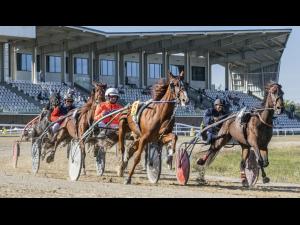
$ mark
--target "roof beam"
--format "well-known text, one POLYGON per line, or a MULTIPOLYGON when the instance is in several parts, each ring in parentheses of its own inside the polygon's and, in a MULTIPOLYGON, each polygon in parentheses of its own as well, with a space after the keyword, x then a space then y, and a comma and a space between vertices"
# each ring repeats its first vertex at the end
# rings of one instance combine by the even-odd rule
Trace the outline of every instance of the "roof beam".
MULTIPOLYGON (((245 51, 235 54, 227 54, 227 56, 225 57, 215 57, 211 58, 211 61, 215 63, 221 63, 233 61, 243 61, 248 58, 252 58, 256 56, 262 55, 270 53, 271 55, 272 53, 275 54, 269 49, 259 49, 261 50, 253 51, 245 51)), ((274 57, 278 57, 278 59, 279 60, 281 54, 279 52, 277 56, 274 57)), ((273 58, 274 61, 278 60, 277 59, 275 58, 273 58)))

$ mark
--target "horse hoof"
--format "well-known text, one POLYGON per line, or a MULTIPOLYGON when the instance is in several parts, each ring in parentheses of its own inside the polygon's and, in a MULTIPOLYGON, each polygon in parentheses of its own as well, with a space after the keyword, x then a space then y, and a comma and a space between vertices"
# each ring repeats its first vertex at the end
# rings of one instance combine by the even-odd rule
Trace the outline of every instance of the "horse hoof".
POLYGON ((49 155, 46 159, 46 162, 49 163, 53 162, 54 160, 54 156, 53 155, 49 155))
POLYGON ((245 187, 249 187, 249 185, 247 179, 243 179, 242 182, 242 186, 245 187))
POLYGON ((204 165, 206 161, 203 159, 201 158, 197 160, 197 165, 203 166, 204 165))
POLYGON ((131 178, 127 178, 124 183, 124 184, 129 185, 127 184, 131 184, 131 178))
POLYGON ((269 183, 270 182, 270 178, 266 177, 263 178, 263 183, 269 183))

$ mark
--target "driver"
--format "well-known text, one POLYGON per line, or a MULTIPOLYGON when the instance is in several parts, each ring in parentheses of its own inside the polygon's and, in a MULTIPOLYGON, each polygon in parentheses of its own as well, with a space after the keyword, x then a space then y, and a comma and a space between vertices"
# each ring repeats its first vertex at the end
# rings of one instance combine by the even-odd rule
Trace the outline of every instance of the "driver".
MULTIPOLYGON (((206 127, 220 120, 226 113, 224 109, 224 105, 222 100, 220 99, 216 99, 214 103, 214 107, 206 110, 204 116, 204 126, 206 127)), ((219 126, 209 128, 206 132, 207 137, 206 142, 206 144, 212 144, 215 139, 216 141, 218 129, 222 124, 218 125, 219 126)))

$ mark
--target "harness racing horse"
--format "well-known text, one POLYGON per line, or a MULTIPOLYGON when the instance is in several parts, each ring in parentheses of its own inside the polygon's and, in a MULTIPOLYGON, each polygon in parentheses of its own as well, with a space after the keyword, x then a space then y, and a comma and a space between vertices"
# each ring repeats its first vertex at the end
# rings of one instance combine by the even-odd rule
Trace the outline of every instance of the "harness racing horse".
POLYGON ((136 123, 131 113, 132 107, 129 109, 125 120, 120 119, 119 126, 119 133, 118 150, 122 158, 119 161, 117 172, 119 176, 123 176, 123 173, 131 156, 136 152, 138 152, 134 160, 134 164, 129 173, 129 177, 126 179, 125 184, 130 184, 132 175, 133 175, 136 165, 140 162, 142 153, 146 145, 151 142, 158 142, 162 144, 166 144, 172 141, 172 147, 173 153, 175 152, 177 137, 176 135, 172 133, 173 128, 175 121, 174 116, 175 104, 181 103, 181 105, 185 105, 189 100, 184 86, 183 81, 183 70, 178 77, 174 76, 169 72, 167 79, 167 82, 161 80, 154 86, 153 90, 154 100, 141 112, 139 123, 136 123), (126 159, 124 159, 125 143, 125 134, 131 131, 134 133, 134 141, 129 150, 126 159))
POLYGON ((203 157, 197 160, 197 164, 208 166, 213 160, 217 152, 226 144, 227 144, 232 137, 239 143, 242 149, 242 157, 240 165, 241 178, 243 186, 248 186, 248 183, 245 174, 246 161, 249 156, 251 146, 254 150, 256 159, 262 171, 263 182, 265 183, 269 182, 269 179, 264 171, 264 167, 269 166, 268 155, 268 146, 273 134, 273 123, 272 121, 274 113, 279 114, 283 113, 284 107, 283 93, 281 85, 275 83, 271 83, 266 86, 264 99, 262 103, 263 109, 254 109, 254 113, 250 113, 244 126, 236 119, 230 119, 224 122, 218 134, 218 138, 210 147, 207 154, 203 157))
MULTIPOLYGON (((49 101, 49 105, 45 108, 43 110, 39 116, 38 120, 36 121, 32 127, 32 131, 31 132, 26 134, 28 136, 25 138, 29 138, 29 135, 32 139, 32 143, 33 143, 35 138, 39 137, 45 130, 51 122, 50 119, 51 109, 52 111, 53 106, 59 103, 60 99, 60 94, 58 93, 54 93, 50 96, 49 101)), ((51 136, 51 131, 47 133, 50 134, 47 136, 51 136)))
MULTIPOLYGON (((93 123, 94 115, 95 110, 98 103, 105 101, 105 91, 108 85, 100 83, 94 83, 94 87, 91 92, 90 98, 77 112, 79 116, 78 118, 78 122, 71 116, 66 118, 62 123, 58 131, 47 146, 49 148, 54 147, 50 154, 47 158, 47 162, 53 162, 56 150, 60 143, 64 141, 68 143, 73 139, 77 140, 81 138, 84 133, 89 127, 93 123)), ((85 146, 83 142, 80 143, 80 148, 83 154, 83 163, 82 161, 83 174, 85 174, 85 146)), ((74 111, 69 111, 70 114, 74 113, 74 111)))

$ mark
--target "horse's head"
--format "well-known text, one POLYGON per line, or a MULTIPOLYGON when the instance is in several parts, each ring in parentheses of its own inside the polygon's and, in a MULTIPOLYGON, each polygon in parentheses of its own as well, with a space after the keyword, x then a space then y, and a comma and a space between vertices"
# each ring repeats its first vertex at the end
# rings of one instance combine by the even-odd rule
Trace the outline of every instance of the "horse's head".
POLYGON ((170 71, 168 75, 169 83, 169 87, 172 94, 175 99, 176 99, 177 103, 181 103, 182 106, 185 106, 189 101, 185 87, 183 81, 184 76, 184 72, 182 71, 178 77, 173 75, 170 71))
POLYGON ((95 83, 94 81, 93 85, 94 85, 93 91, 94 97, 95 102, 97 103, 105 101, 105 93, 107 86, 107 84, 103 83, 95 83))
POLYGON ((60 97, 59 93, 54 92, 54 94, 53 92, 49 99, 51 107, 53 107, 59 105, 60 101, 60 97))
POLYGON ((268 99, 269 99, 267 103, 268 105, 268 107, 273 108, 276 114, 280 114, 283 112, 284 108, 284 102, 283 97, 284 93, 282 90, 282 86, 276 83, 272 83, 274 84, 270 84, 267 88, 266 91, 268 94, 268 99))

